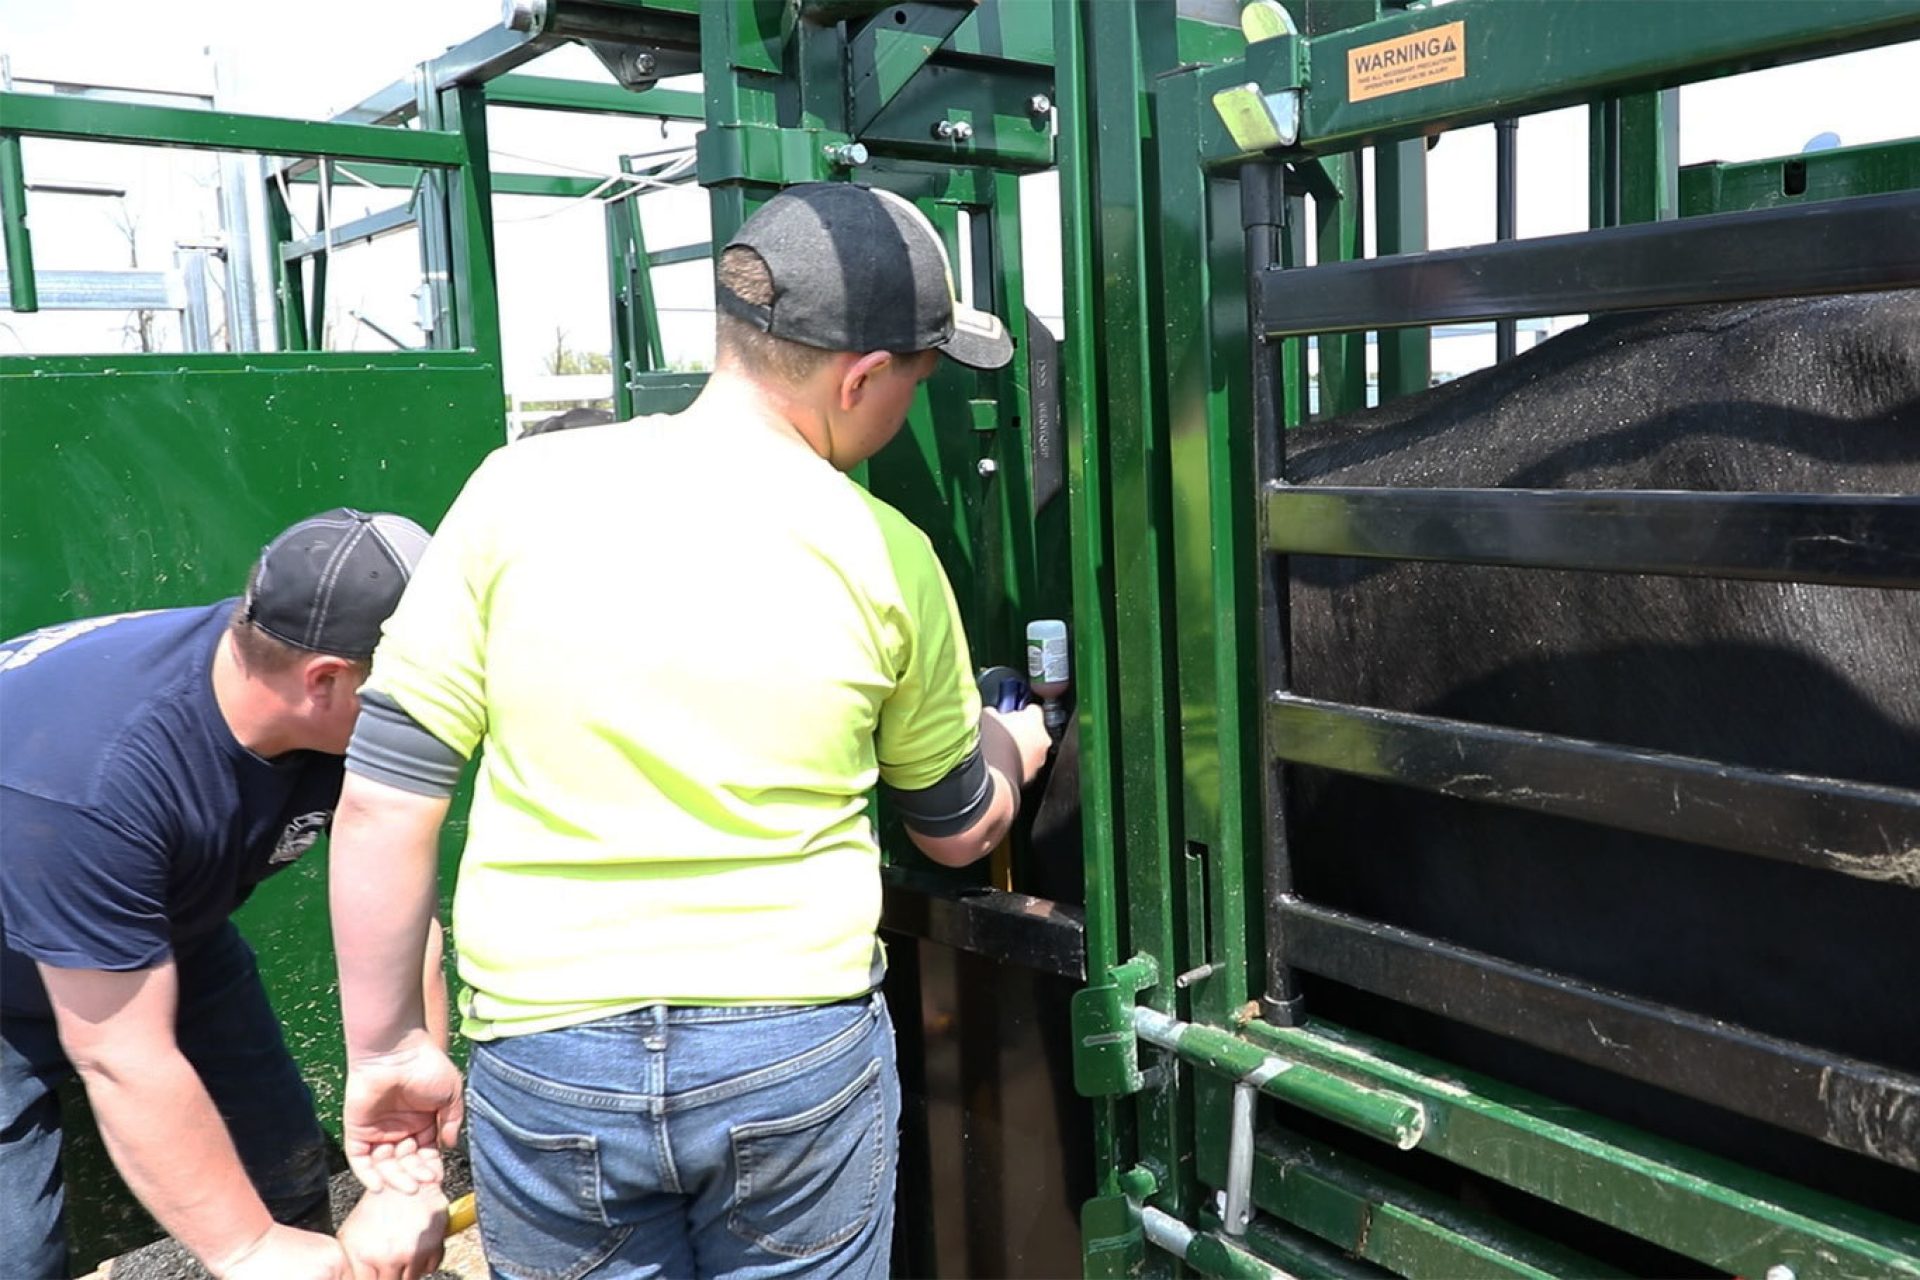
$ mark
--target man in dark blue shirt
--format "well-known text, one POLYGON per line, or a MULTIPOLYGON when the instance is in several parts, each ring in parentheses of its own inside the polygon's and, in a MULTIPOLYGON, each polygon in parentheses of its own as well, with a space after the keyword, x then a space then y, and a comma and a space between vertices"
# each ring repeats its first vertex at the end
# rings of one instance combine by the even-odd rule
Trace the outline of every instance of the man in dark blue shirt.
POLYGON ((239 601, 73 621, 0 644, 0 1223, 7 1277, 66 1275, 57 1083, 77 1069, 116 1167, 157 1220, 220 1277, 347 1277, 349 1256, 333 1239, 283 1223, 326 1223, 326 1149, 309 1094, 286 1048, 248 947, 229 918, 259 882, 294 862, 326 832, 340 791, 343 754, 358 712, 358 691, 380 631, 428 540, 425 531, 404 517, 336 509, 300 522, 267 545, 239 601))

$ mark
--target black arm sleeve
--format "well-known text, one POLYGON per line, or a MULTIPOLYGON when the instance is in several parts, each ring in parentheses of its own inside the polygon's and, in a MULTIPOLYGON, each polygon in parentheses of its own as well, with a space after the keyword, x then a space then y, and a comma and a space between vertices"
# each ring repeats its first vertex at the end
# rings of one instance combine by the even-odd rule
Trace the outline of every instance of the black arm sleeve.
POLYGON ((895 789, 882 784, 880 788, 910 830, 922 835, 941 837, 958 834, 973 825, 990 805, 993 792, 991 776, 977 742, 971 752, 939 781, 925 788, 910 790, 895 789))
POLYGON ((457 752, 430 733, 388 696, 374 690, 361 695, 361 708, 347 752, 346 769, 393 787, 424 796, 451 797, 465 761, 457 752))

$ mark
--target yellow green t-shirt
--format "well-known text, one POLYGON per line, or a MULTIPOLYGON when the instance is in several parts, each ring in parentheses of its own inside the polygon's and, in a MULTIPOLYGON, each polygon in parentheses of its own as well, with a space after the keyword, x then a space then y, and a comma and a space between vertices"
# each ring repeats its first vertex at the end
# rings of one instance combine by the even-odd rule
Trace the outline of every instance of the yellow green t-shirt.
POLYGON ((810 1003, 858 995, 878 976, 879 855, 866 804, 877 778, 900 790, 930 787, 966 758, 976 745, 979 703, 951 590, 925 534, 800 445, 756 428, 680 415, 539 437, 495 452, 472 476, 436 534, 385 631, 369 683, 463 756, 485 744, 452 911, 466 1034, 479 1040, 570 1025, 648 1004, 810 1003))

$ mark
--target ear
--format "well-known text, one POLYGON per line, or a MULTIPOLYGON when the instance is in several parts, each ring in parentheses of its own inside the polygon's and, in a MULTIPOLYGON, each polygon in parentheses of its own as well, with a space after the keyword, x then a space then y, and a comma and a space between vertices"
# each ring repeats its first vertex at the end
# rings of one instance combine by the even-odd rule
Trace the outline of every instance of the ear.
POLYGON ((302 668, 303 691, 308 701, 322 707, 330 707, 335 701, 356 691, 360 682, 360 671, 356 664, 348 659, 332 655, 317 655, 305 661, 302 668))
POLYGON ((891 353, 883 351, 865 353, 842 370, 838 391, 838 407, 843 411, 850 411, 858 405, 870 380, 893 360, 891 353))

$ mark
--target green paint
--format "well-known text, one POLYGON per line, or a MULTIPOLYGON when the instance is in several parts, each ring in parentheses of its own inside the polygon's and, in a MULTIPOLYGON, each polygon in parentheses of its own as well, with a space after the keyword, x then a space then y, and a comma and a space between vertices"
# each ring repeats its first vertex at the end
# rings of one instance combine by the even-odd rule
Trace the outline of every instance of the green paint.
POLYGON ((271 155, 328 156, 440 166, 459 165, 463 149, 459 137, 441 131, 397 129, 365 125, 306 121, 52 95, 0 92, 0 129, 21 134, 107 142, 154 144, 200 149, 248 151, 271 155))
POLYGON ((1920 188, 1920 138, 1895 142, 1864 145, 1742 163, 1706 163, 1679 169, 1679 209, 1682 216, 1763 208, 1920 188))

